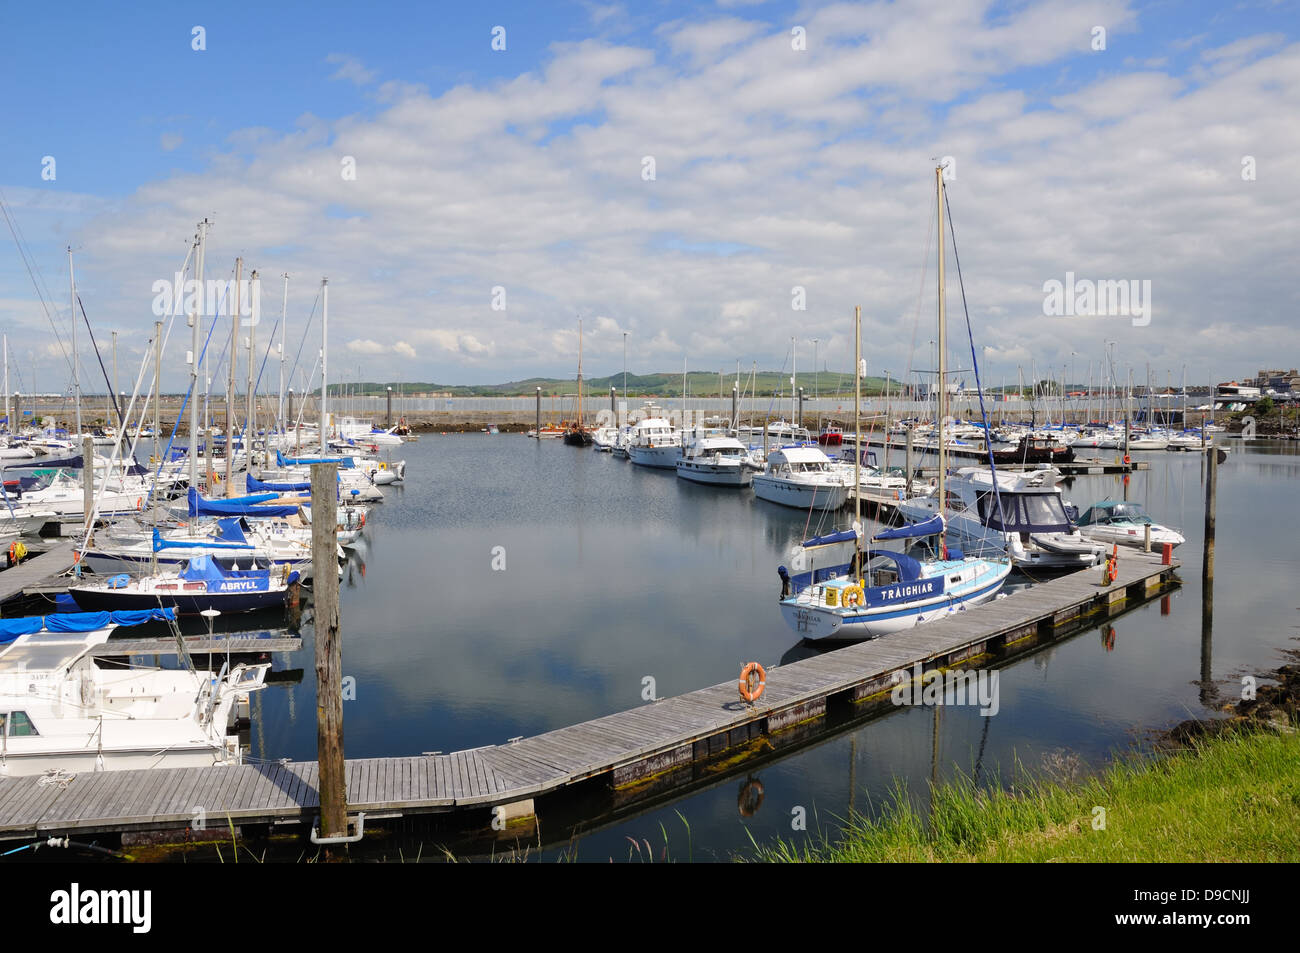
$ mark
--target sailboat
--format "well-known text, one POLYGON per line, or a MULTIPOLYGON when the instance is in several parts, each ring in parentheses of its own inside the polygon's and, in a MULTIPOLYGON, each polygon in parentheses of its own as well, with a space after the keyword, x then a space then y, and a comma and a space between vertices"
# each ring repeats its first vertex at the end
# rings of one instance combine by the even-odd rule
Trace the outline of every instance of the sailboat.
MULTIPOLYGON (((945 515, 878 533, 871 540, 934 540, 937 555, 922 559, 910 553, 862 547, 861 492, 854 494, 855 517, 850 530, 808 540, 791 553, 790 568, 778 567, 782 582, 781 611, 788 625, 807 640, 861 640, 905 630, 994 599, 1012 570, 1010 560, 968 556, 947 545, 945 515)), ((946 329, 943 236, 943 166, 936 168, 939 224, 939 390, 938 422, 941 427, 946 417, 945 356, 946 329)), ((855 484, 860 487, 861 445, 861 320, 859 307, 855 315, 855 484)), ((938 440, 939 474, 936 500, 945 500, 946 440, 938 440)))
POLYGON ((590 446, 593 440, 591 432, 584 426, 582 396, 582 323, 580 318, 579 323, 579 353, 577 387, 577 419, 568 426, 564 433, 564 441, 566 445, 582 447, 590 446))

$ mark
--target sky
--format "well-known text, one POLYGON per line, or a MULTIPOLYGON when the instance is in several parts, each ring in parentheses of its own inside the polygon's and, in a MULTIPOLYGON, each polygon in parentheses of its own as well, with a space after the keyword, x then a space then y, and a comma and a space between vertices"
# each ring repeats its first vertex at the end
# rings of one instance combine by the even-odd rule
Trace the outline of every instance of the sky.
MULTIPOLYGON (((1062 374, 1078 383, 1110 373, 1177 385, 1300 365, 1294 268, 1300 219, 1300 13, 1295 2, 1126 2, 1119 0, 900 3, 654 2, 640 3, 310 4, 7 4, 0 11, 3 147, 0 151, 0 329, 8 334, 16 389, 67 390, 71 380, 67 247, 72 246, 77 289, 107 366, 112 331, 125 369, 141 365, 158 308, 156 289, 184 265, 199 221, 209 220, 205 278, 232 278, 236 256, 262 276, 259 355, 281 315, 284 274, 288 273, 287 342, 292 382, 311 380, 320 346, 321 279, 329 277, 329 378, 480 384, 577 373, 579 318, 588 377, 633 371, 810 369, 851 370, 854 306, 861 306, 868 373, 904 377, 932 368, 937 325, 935 166, 942 161, 961 271, 945 234, 951 364, 971 378, 966 313, 985 385, 1062 374), (1124 282, 1131 304, 1076 297, 1091 282, 1124 282), (1067 307, 1052 304, 1053 281, 1070 290, 1067 307)), ((168 340, 164 386, 184 387, 189 333, 181 317, 168 340)), ((104 390, 83 326, 78 330, 85 390, 104 390)), ((223 316, 211 332, 219 344, 231 331, 223 316)))

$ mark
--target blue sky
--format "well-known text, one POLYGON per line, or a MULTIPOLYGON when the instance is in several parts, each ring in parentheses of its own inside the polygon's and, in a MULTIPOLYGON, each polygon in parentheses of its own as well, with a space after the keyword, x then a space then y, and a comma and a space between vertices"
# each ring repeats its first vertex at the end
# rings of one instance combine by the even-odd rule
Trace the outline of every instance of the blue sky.
MULTIPOLYGON (((624 329, 636 370, 783 364, 791 333, 811 364, 811 339, 847 341, 852 305, 864 305, 873 369, 924 366, 932 319, 923 281, 933 156, 954 155, 957 173, 950 186, 978 338, 991 374, 1100 357, 1105 339, 1160 369, 1223 377, 1252 371, 1295 310, 1280 248, 1294 245, 1298 190, 1280 163, 1297 145, 1295 3, 955 2, 947 5, 732 3, 717 4, 318 4, 268 9, 257 4, 6 6, 0 20, 7 43, 0 188, 67 328, 65 245, 76 247, 80 290, 96 327, 133 333, 151 325, 149 286, 178 267, 199 217, 216 221, 208 256, 227 270, 237 253, 265 274, 294 273, 290 319, 309 310, 320 275, 330 274, 341 365, 361 365, 364 376, 470 382, 572 372, 576 314, 587 317, 591 375, 618 370, 624 329), (1069 271, 1101 279, 1152 279, 1155 331, 1104 318, 1049 329, 1041 310, 1042 283, 1069 271), (358 181, 346 184, 329 171, 347 154, 357 159, 358 181), (790 288, 808 288, 809 311, 791 312, 790 288), (495 286, 510 289, 507 312, 486 306, 495 286), (1260 164, 1258 182, 1236 174, 1247 154, 1260 164), (1105 50, 1090 49, 1092 26, 1106 27, 1105 50), (807 50, 790 49, 794 26, 806 28, 807 50), (56 158, 57 179, 41 179, 43 156, 56 158), (506 28, 506 51, 491 49, 493 27, 506 28), (206 50, 191 49, 193 26, 204 27, 206 50), (645 155, 656 158, 655 180, 641 175, 645 155)), ((0 325, 22 342, 37 375, 59 378, 61 355, 7 229, 0 261, 0 325)))

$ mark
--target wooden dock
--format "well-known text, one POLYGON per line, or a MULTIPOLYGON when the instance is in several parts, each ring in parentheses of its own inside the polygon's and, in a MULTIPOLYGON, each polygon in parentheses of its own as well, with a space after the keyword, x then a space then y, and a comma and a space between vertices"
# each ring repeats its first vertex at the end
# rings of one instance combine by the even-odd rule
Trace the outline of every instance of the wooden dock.
MULTIPOLYGON (((445 754, 347 761, 347 809, 369 819, 478 810, 477 820, 487 826, 492 808, 501 805, 507 816, 533 814, 532 800, 596 778, 625 803, 690 783, 699 765, 744 759, 795 746, 825 724, 828 703, 853 706, 888 705, 891 687, 910 680, 918 664, 926 670, 987 660, 990 665, 1043 638, 1151 598, 1171 584, 1178 563, 1162 564, 1158 555, 1125 550, 1120 556, 1116 582, 1103 585, 1101 567, 1063 576, 906 633, 845 647, 768 670, 764 695, 752 707, 740 701, 735 680, 510 743, 445 754)), ((88 773, 61 785, 33 777, 0 779, 0 840, 67 832, 127 832, 191 827, 201 815, 210 826, 312 823, 318 807, 316 762, 284 762, 240 766, 88 773)))
MULTIPOLYGON (((301 647, 301 636, 254 636, 243 635, 183 637, 186 650, 192 655, 240 655, 298 651, 301 647)), ((175 639, 167 638, 135 639, 134 638, 114 639, 93 648, 89 654, 96 657, 125 657, 141 655, 177 655, 177 644, 175 639)))
POLYGON ((41 587, 51 578, 73 568, 73 548, 79 541, 78 537, 49 541, 53 544, 43 552, 25 559, 17 565, 0 572, 0 604, 33 589, 41 587))

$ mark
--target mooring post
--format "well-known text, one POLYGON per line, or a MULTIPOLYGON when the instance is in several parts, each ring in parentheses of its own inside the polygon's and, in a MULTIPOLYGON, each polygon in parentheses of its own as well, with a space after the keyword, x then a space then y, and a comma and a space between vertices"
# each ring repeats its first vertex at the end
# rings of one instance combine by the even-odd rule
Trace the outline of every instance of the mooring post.
POLYGON ((83 504, 84 508, 83 537, 90 532, 92 524, 94 493, 94 451, 93 438, 87 434, 82 440, 83 472, 83 504))
MULTIPOLYGON (((1206 455, 1207 465, 1205 517, 1202 584, 1211 584, 1214 578, 1214 570, 1218 452, 1217 448, 1212 448, 1206 455)), ((1206 585, 1206 613, 1212 610, 1212 594, 1206 585)))
POLYGON ((731 397, 731 411, 730 428, 733 432, 738 433, 738 385, 733 382, 733 389, 731 397))
POLYGON ((610 391, 610 406, 611 416, 617 426, 617 404, 616 387, 611 384, 610 391))
POLYGON ((313 600, 314 613, 319 783, 319 796, 322 836, 347 836, 346 797, 343 737, 341 656, 337 546, 337 463, 311 464, 313 600))
POLYGON ((1206 454, 1206 499, 1202 583, 1202 623, 1200 660, 1201 664, 1200 697, 1202 702, 1208 704, 1213 702, 1216 694, 1212 677, 1212 650, 1214 563, 1218 449, 1212 446, 1206 454))
POLYGON ((799 387, 798 392, 798 418, 797 425, 799 428, 803 428, 804 413, 804 400, 805 396, 803 387, 799 387))
POLYGON ((392 420, 392 390, 391 386, 386 386, 386 427, 390 429, 393 425, 392 420))

